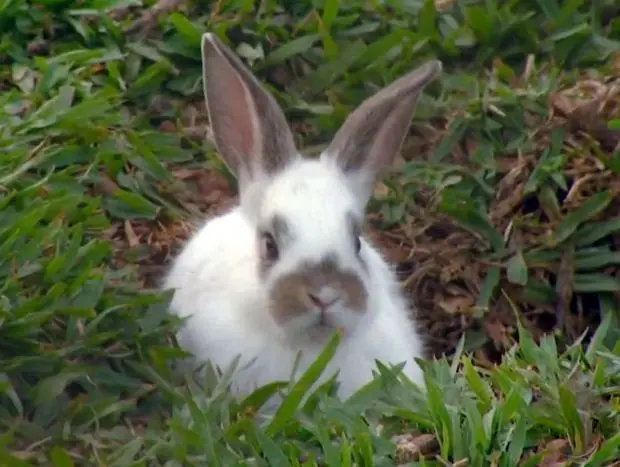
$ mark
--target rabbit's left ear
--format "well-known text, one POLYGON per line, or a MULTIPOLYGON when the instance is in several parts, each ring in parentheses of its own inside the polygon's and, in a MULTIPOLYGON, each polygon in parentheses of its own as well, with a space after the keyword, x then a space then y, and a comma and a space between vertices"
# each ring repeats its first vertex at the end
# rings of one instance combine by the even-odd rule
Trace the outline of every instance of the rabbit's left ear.
POLYGON ((401 147, 411 122, 419 96, 424 88, 442 72, 442 62, 435 60, 428 62, 384 88, 363 102, 346 120, 335 136, 332 142, 321 157, 335 161, 347 176, 353 189, 361 202, 366 203, 371 195, 379 171, 391 163, 401 147))

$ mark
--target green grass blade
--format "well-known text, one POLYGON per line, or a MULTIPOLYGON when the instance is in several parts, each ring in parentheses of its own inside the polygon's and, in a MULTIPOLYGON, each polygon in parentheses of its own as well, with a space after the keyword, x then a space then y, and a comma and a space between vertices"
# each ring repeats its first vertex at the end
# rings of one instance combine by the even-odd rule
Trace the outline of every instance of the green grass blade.
POLYGON ((295 413, 300 405, 304 396, 319 378, 335 354, 341 339, 339 332, 334 334, 324 349, 306 371, 292 387, 280 406, 276 411, 272 420, 266 429, 267 436, 273 436, 284 428, 289 420, 294 417, 295 413))

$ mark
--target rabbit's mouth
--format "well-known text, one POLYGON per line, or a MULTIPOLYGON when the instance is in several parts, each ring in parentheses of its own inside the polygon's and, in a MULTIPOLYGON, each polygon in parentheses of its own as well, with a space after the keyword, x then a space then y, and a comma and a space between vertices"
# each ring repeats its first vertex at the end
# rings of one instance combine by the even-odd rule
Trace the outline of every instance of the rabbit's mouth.
POLYGON ((329 314, 321 310, 320 312, 319 310, 318 326, 321 327, 333 328, 332 320, 329 314))
POLYGON ((322 339, 326 337, 330 337, 334 331, 338 332, 343 335, 347 334, 346 333, 347 327, 339 320, 335 318, 332 314, 326 313, 320 313, 313 324, 310 326, 314 334, 320 335, 322 339))
POLYGON ((327 322, 322 322, 318 321, 308 329, 306 334, 310 341, 319 344, 323 345, 331 336, 334 331, 343 332, 343 328, 334 324, 327 322))
POLYGON ((288 315, 286 320, 282 320, 278 323, 283 329, 289 341, 294 345, 303 345, 302 342, 306 342, 317 343, 322 345, 332 336, 335 331, 339 331, 344 337, 349 336, 363 319, 364 313, 356 310, 352 310, 342 304, 335 304, 332 308, 320 309, 315 306, 304 307, 296 313, 288 315))

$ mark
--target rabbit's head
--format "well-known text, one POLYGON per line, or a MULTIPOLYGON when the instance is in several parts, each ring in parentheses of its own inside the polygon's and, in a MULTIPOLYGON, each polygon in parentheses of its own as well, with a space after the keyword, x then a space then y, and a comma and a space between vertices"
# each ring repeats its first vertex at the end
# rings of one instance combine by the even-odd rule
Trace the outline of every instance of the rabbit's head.
POLYGON ((219 153, 238 180, 242 210, 255 227, 260 276, 271 302, 270 312, 275 322, 291 335, 310 338, 325 334, 334 328, 352 330, 366 314, 376 312, 376 303, 372 304, 373 287, 381 286, 370 279, 378 274, 370 270, 368 247, 362 237, 364 211, 380 169, 390 164, 397 153, 407 132, 420 91, 441 72, 441 62, 432 60, 386 87, 360 105, 346 120, 327 149, 317 159, 304 158, 298 151, 283 112, 274 98, 232 51, 213 34, 206 33, 202 41, 204 92, 214 139, 219 153))

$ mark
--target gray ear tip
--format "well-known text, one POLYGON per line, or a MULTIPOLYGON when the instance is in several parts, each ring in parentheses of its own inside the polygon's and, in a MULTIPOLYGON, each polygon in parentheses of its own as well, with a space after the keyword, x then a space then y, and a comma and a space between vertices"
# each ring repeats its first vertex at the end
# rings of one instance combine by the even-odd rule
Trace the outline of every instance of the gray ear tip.
POLYGON ((430 61, 426 63, 425 68, 427 69, 427 73, 433 76, 433 77, 437 76, 443 72, 443 64, 441 60, 436 59, 430 61))
POLYGON ((202 43, 208 42, 212 44, 217 40, 217 35, 211 32, 204 32, 202 36, 202 43))
POLYGON ((208 49, 215 50, 219 50, 221 46, 221 42, 216 34, 211 32, 203 33, 201 43, 201 48, 205 53, 208 49))

